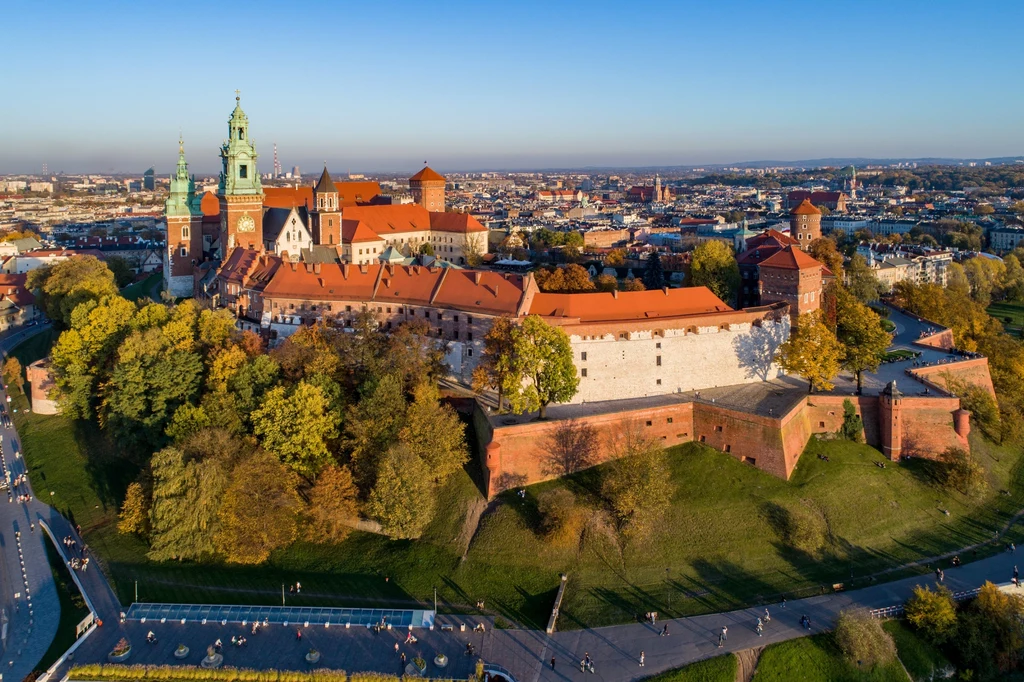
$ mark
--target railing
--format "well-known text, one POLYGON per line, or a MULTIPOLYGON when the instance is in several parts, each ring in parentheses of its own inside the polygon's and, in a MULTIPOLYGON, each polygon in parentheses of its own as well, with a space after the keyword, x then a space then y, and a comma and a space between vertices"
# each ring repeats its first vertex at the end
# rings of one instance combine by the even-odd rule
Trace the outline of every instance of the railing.
MULTIPOLYGON (((869 612, 872 617, 882 619, 894 618, 903 615, 904 611, 904 605, 900 604, 871 610, 869 612)), ((976 597, 980 593, 981 587, 969 590, 953 592, 951 597, 958 602, 976 597)))

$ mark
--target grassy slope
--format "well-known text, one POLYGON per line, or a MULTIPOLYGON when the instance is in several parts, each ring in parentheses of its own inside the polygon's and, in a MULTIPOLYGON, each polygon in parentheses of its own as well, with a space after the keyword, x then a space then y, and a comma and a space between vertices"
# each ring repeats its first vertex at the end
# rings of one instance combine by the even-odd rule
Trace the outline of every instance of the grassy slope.
POLYGON ((892 620, 883 624, 883 628, 892 636, 896 644, 899 657, 904 666, 915 682, 926 682, 932 679, 933 674, 945 668, 950 665, 948 660, 941 651, 918 636, 904 621, 892 620))
MULTIPOLYGON (((514 621, 537 627, 546 622, 562 570, 571 574, 560 628, 624 622, 649 609, 673 616, 715 611, 759 601, 817 593, 822 585, 855 580, 883 569, 986 539, 1016 510, 1024 507, 1024 496, 1018 483, 1021 454, 974 439, 975 452, 990 472, 992 491, 980 502, 941 493, 927 480, 924 463, 877 468, 881 455, 871 448, 844 442, 810 443, 790 482, 782 481, 696 443, 667 451, 678 493, 662 532, 642 547, 621 547, 612 531, 586 531, 583 542, 554 547, 537 535, 536 494, 563 485, 598 507, 591 491, 599 489, 602 466, 564 480, 532 485, 525 500, 508 494, 484 517, 464 562, 457 542, 466 510, 480 496, 468 473, 462 472, 446 486, 436 519, 419 542, 396 541, 357 531, 337 547, 299 543, 275 554, 263 567, 147 562, 143 541, 116 534, 116 512, 125 488, 138 472, 116 460, 116 448, 92 427, 21 411, 15 415, 34 482, 41 495, 54 490, 53 503, 83 527, 89 543, 100 556, 122 601, 132 602, 136 579, 142 600, 229 603, 279 603, 281 585, 302 581, 303 594, 290 602, 352 605, 415 600, 429 604, 435 586, 442 604, 462 609, 480 599, 514 621), (765 517, 768 504, 810 509, 827 521, 832 540, 826 552, 812 557, 785 547, 765 517), (817 459, 817 453, 828 453, 830 462, 817 459)), ((24 363, 45 352, 45 342, 37 337, 17 349, 24 363)))
POLYGON ((644 682, 735 682, 737 669, 737 659, 733 654, 718 656, 691 664, 680 668, 647 678, 644 682))
POLYGON ((155 273, 142 280, 126 287, 121 291, 121 295, 125 298, 132 301, 136 301, 142 298, 149 298, 155 301, 159 301, 160 292, 163 286, 163 278, 161 273, 155 273))
POLYGON ((795 680, 802 682, 906 682, 907 676, 898 662, 871 670, 862 670, 846 662, 830 634, 824 634, 792 640, 769 646, 763 651, 754 678, 759 682, 791 682, 795 680))

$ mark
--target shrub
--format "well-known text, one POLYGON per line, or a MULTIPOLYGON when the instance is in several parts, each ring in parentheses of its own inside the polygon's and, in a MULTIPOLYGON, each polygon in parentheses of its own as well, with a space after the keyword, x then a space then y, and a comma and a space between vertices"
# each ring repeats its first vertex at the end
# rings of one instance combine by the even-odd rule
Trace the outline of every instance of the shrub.
POLYGON ((828 533, 825 521, 819 513, 803 505, 795 505, 791 508, 770 501, 764 507, 766 519, 783 543, 791 549, 815 556, 821 553, 828 541, 828 533))
POLYGON ((555 545, 563 546, 577 542, 585 522, 585 513, 577 506, 575 497, 570 491, 560 488, 545 492, 538 496, 538 510, 541 515, 541 529, 548 541, 555 545))
POLYGON ((840 431, 840 436, 846 440, 853 442, 859 443, 863 441, 863 434, 864 428, 861 416, 857 414, 856 408, 850 399, 845 399, 843 403, 843 410, 844 414, 843 421, 840 431))
POLYGON ((986 487, 985 470, 973 458, 969 451, 958 447, 948 447, 940 456, 941 466, 938 477, 941 484, 948 490, 955 490, 967 495, 976 495, 982 493, 986 487))
POLYGON ((934 592, 928 587, 916 586, 913 591, 913 596, 905 604, 904 613, 908 622, 932 642, 937 644, 947 641, 956 629, 956 606, 949 589, 940 585, 934 592))
POLYGON ((838 645, 850 662, 869 667, 880 665, 886 665, 894 660, 896 655, 895 643, 890 635, 884 631, 880 620, 872 617, 866 610, 845 610, 840 613, 835 630, 835 638, 838 645))

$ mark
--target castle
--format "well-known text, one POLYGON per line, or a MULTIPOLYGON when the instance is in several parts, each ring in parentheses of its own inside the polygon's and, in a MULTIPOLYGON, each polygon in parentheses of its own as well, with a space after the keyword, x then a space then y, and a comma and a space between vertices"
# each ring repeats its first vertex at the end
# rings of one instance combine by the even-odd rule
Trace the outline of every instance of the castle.
MULTIPOLYGON (((547 476, 542 465, 547 437, 566 418, 581 418, 593 423, 604 437, 637 420, 667 446, 692 440, 704 443, 787 479, 811 435, 836 431, 842 423, 843 395, 806 395, 805 383, 783 376, 775 361, 778 348, 789 336, 791 316, 819 308, 826 268, 803 251, 820 233, 821 213, 805 200, 791 214, 793 237, 769 231, 752 239, 740 260, 749 306, 736 310, 703 287, 626 292, 565 294, 540 292, 532 276, 459 268, 486 248, 485 229, 469 215, 445 212, 445 179, 427 166, 409 180, 415 204, 394 206, 381 198, 375 183, 334 183, 325 168, 314 187, 262 188, 257 170, 255 146, 248 133, 248 121, 237 100, 229 122, 229 139, 221 148, 222 170, 216 195, 197 196, 181 146, 167 204, 168 246, 165 276, 169 292, 195 296, 235 312, 240 327, 277 340, 318 321, 350 329, 357 313, 368 310, 386 330, 413 319, 427 324, 430 336, 443 344, 451 378, 468 386, 482 353, 484 338, 495 318, 537 315, 568 334, 580 388, 570 403, 549 410, 554 420, 538 421, 530 415, 491 415, 479 405, 475 416, 489 495, 501 490, 504 481, 535 482, 547 476), (412 259, 429 245, 434 253, 426 266, 412 259)), ((936 377, 930 378, 934 396, 904 396, 893 386, 886 395, 854 397, 868 440, 892 458, 966 442, 968 417, 936 377)), ((985 358, 943 368, 959 372, 964 366, 992 390, 985 358)))

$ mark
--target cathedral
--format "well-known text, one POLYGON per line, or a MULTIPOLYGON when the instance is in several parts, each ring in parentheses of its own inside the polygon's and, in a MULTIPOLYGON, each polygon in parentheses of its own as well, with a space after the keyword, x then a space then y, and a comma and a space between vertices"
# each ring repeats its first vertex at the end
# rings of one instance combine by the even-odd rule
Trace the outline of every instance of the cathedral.
POLYGON ((216 193, 197 194, 193 177, 189 175, 183 145, 179 140, 179 158, 166 203, 167 243, 164 287, 175 296, 193 296, 201 273, 210 271, 210 263, 227 262, 238 249, 292 263, 409 264, 419 257, 443 267, 464 265, 487 252, 487 229, 469 214, 445 212, 445 178, 427 166, 409 179, 412 204, 394 204, 391 197, 383 196, 376 182, 334 182, 326 167, 313 187, 263 187, 257 167, 258 153, 249 133, 249 122, 236 95, 236 105, 228 121, 228 137, 220 149, 222 168, 216 193))

